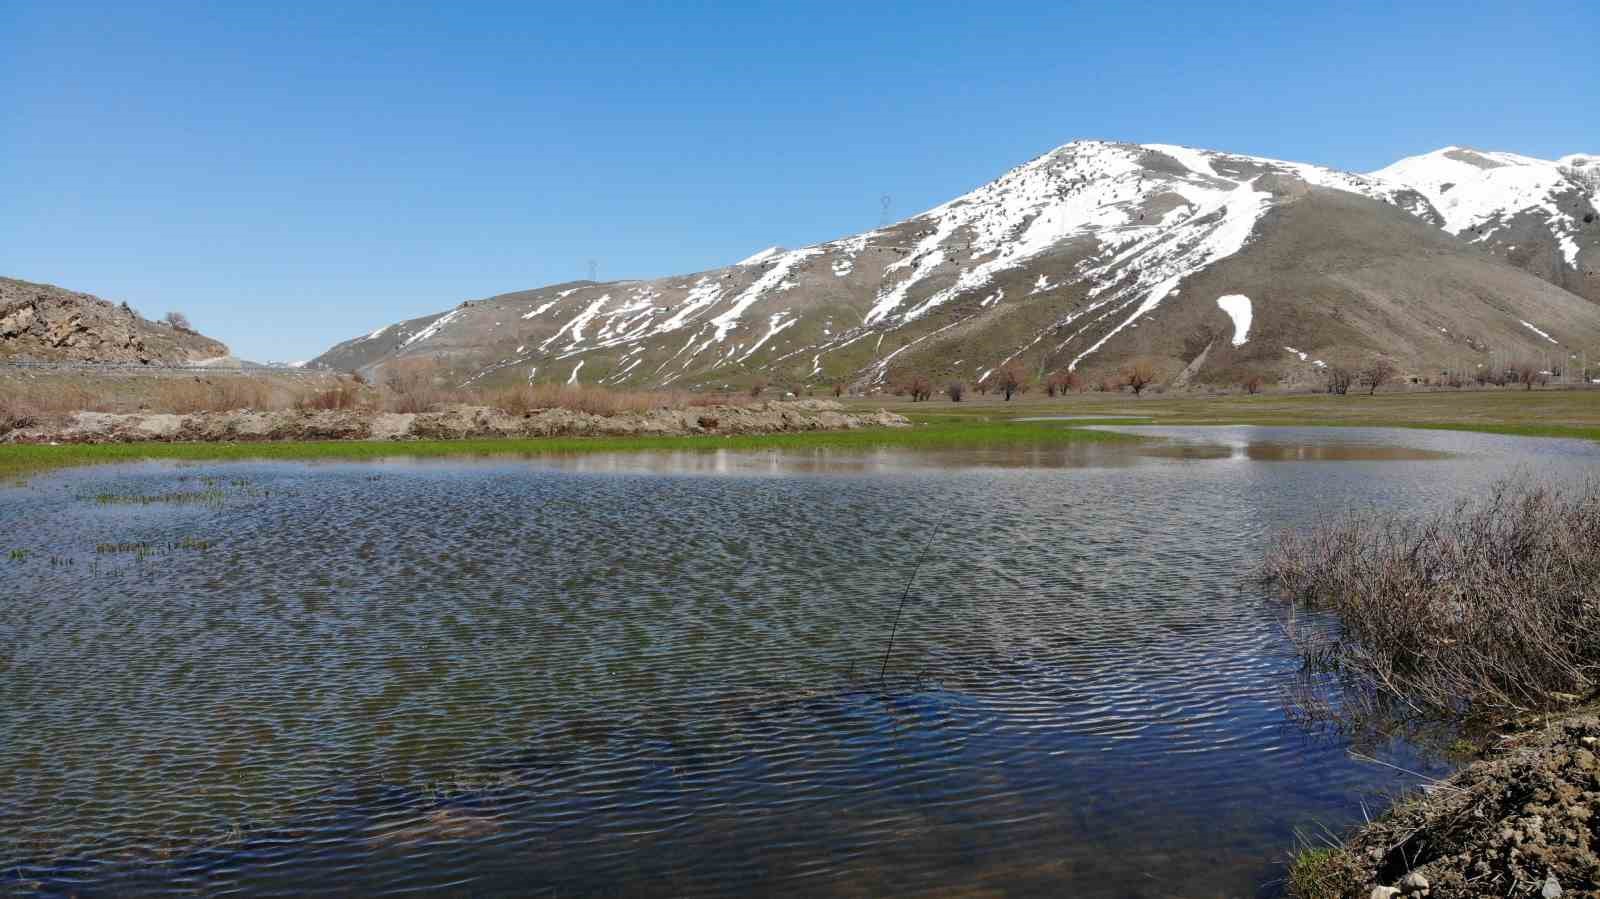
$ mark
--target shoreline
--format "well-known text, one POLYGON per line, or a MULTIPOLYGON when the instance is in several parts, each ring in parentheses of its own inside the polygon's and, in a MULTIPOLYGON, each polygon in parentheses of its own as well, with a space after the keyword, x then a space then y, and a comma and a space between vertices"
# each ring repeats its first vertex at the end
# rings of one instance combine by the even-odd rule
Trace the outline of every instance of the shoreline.
POLYGON ((1386 899, 1425 895, 1433 899, 1465 899, 1478 896, 1522 894, 1550 899, 1590 899, 1600 895, 1600 831, 1593 816, 1600 799, 1600 706, 1593 703, 1528 722, 1505 734, 1486 755, 1395 800, 1381 815, 1344 836, 1336 845, 1304 849, 1292 860, 1287 895, 1296 899, 1386 899))

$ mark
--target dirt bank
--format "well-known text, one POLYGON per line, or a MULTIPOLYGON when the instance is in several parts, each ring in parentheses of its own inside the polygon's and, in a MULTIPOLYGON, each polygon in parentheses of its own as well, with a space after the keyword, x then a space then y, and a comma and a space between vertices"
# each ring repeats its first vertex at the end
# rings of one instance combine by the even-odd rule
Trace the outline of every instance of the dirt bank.
POLYGON ((1525 896, 1540 899, 1596 899, 1600 892, 1600 717, 1591 712, 1559 719, 1504 740, 1491 758, 1469 765, 1448 780, 1396 805, 1388 814, 1361 829, 1338 852, 1322 854, 1323 889, 1297 891, 1305 897, 1386 897, 1420 895, 1441 899, 1492 896, 1525 896))
POLYGON ((388 440, 505 437, 616 436, 674 436, 704 434, 748 434, 908 426, 908 419, 886 411, 848 413, 832 401, 803 400, 743 406, 720 405, 605 416, 556 408, 516 415, 481 406, 458 405, 426 413, 390 413, 370 411, 240 411, 185 414, 139 413, 128 414, 83 412, 42 418, 0 435, 0 443, 251 442, 303 440, 388 440))

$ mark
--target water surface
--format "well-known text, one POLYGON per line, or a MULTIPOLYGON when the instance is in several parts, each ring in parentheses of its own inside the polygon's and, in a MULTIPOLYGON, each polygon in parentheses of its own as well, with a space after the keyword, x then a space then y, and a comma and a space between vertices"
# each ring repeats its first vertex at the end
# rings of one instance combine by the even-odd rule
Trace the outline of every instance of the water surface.
MULTIPOLYGON (((1296 831, 1349 824, 1377 791, 1409 785, 1395 771, 1350 760, 1342 743, 1302 733, 1282 713, 1278 692, 1295 666, 1270 605, 1244 578, 1273 532, 1352 505, 1427 509, 1519 468, 1559 479, 1587 474, 1600 458, 1592 444, 1440 432, 1288 428, 1138 428, 1152 443, 946 451, 603 454, 531 460, 132 465, 64 471, 0 493, 0 551, 9 551, 0 610, 0 886, 21 892, 395 892, 419 890, 548 895, 996 893, 1095 896, 1268 895, 1296 831), (921 560, 883 677, 884 653, 904 585, 921 560)), ((1420 767, 1405 746, 1387 746, 1387 757, 1420 767)))

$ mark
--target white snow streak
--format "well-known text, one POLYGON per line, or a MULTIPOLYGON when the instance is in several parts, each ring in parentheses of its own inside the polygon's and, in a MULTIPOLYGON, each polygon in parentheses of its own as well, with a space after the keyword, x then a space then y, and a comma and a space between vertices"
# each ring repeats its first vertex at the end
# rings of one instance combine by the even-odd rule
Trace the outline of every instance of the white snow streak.
POLYGON ((423 329, 404 341, 401 347, 408 347, 415 343, 426 340, 436 334, 439 330, 459 316, 463 310, 457 309, 445 314, 423 329))
POLYGON ((1243 294, 1231 294, 1219 297, 1216 302, 1219 307, 1231 317, 1234 327, 1234 334, 1231 342, 1233 346, 1240 346, 1247 342, 1249 329, 1252 323, 1253 311, 1250 299, 1243 294))
POLYGON ((1542 338, 1551 343, 1558 343, 1558 341, 1546 332, 1526 321, 1519 320, 1522 325, 1542 338))

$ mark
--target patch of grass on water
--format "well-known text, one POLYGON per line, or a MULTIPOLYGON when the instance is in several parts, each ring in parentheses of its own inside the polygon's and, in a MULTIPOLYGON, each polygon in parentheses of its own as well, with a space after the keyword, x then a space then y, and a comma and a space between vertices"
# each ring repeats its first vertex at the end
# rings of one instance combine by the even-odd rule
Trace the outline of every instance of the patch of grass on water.
POLYGON ((12 549, 9 551, 8 558, 10 561, 19 562, 25 561, 29 553, 28 549, 12 549))
POLYGON ((1359 868, 1344 849, 1330 846, 1305 847, 1294 855, 1289 868, 1286 886, 1287 895, 1296 899, 1341 899, 1359 889, 1362 884, 1359 868))

